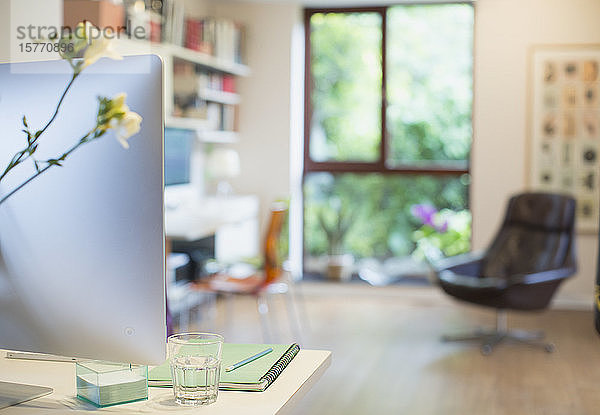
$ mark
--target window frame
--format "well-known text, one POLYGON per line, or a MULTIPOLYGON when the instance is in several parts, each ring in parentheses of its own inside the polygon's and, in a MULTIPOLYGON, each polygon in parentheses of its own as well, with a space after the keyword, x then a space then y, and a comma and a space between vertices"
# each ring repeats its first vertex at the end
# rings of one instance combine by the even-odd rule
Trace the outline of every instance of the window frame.
MULTIPOLYGON (((420 165, 408 164, 396 164, 391 166, 386 162, 388 154, 390 139, 387 129, 387 73, 386 60, 387 52, 386 48, 387 38, 387 11, 391 6, 326 8, 305 8, 304 13, 305 39, 305 74, 304 97, 304 148, 303 181, 307 174, 315 172, 344 173, 378 173, 386 175, 393 174, 443 175, 460 176, 464 174, 470 174, 471 158, 472 151, 470 151, 465 167, 451 165, 454 161, 425 161, 420 165), (310 22, 311 16, 318 13, 378 13, 381 17, 381 29, 382 33, 381 42, 381 117, 380 124, 381 128, 380 145, 378 160, 371 162, 349 161, 315 161, 310 156, 310 137, 313 106, 311 97, 314 85, 311 70, 311 59, 312 55, 310 22)), ((466 4, 474 6, 472 1, 448 1, 446 2, 401 3, 397 5, 460 4, 466 4)), ((471 150, 473 146, 473 132, 471 138, 471 150)), ((470 115, 473 120, 473 108, 470 115)))

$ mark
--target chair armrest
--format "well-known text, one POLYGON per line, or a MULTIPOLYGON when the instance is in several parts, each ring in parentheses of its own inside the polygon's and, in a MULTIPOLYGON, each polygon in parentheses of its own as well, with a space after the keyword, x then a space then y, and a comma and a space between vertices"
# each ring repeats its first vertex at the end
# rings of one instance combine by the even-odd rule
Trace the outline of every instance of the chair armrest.
POLYGON ((527 274, 518 274, 511 277, 509 279, 510 284, 521 284, 528 285, 554 281, 564 279, 573 275, 577 271, 577 267, 573 265, 568 266, 556 269, 550 270, 527 274))
POLYGON ((479 266, 485 254, 485 251, 478 251, 476 252, 471 252, 454 256, 437 261, 433 266, 434 270, 438 273, 444 270, 450 270, 454 272, 476 276, 479 270, 479 266))
POLYGON ((443 270, 438 273, 438 281, 456 286, 478 289, 503 289, 507 287, 508 281, 504 279, 491 277, 482 277, 461 275, 449 270, 443 270))

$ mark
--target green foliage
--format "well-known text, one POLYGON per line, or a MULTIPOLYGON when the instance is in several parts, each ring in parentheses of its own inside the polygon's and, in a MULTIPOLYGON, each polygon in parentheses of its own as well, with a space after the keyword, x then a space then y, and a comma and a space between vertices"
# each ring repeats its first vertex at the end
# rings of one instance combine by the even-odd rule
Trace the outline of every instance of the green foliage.
MULTIPOLYGON (((387 133, 390 138, 387 165, 435 163, 465 166, 469 157, 471 138, 473 7, 466 4, 393 6, 388 11, 387 66, 387 133)), ((363 161, 378 161, 381 138, 381 19, 377 13, 320 13, 311 16, 311 72, 313 84, 311 99, 313 108, 310 142, 312 160, 363 161)), ((410 215, 410 206, 423 203, 460 212, 467 208, 468 177, 350 174, 312 173, 306 176, 304 191, 305 201, 304 221, 306 252, 311 255, 321 255, 329 251, 331 237, 325 229, 334 225, 340 211, 352 211, 352 219, 338 245, 358 257, 384 257, 409 255, 419 245, 412 235, 421 225, 410 215)), ((450 232, 439 244, 461 250, 469 243, 464 230, 456 234, 450 232)))
POLYGON ((339 255, 344 254, 344 241, 353 221, 353 216, 348 206, 343 206, 341 202, 338 198, 331 198, 328 204, 322 207, 318 212, 317 218, 320 226, 325 233, 327 239, 329 255, 339 255))
POLYGON ((381 17, 375 13, 345 14, 333 13, 331 14, 314 14, 311 19, 311 70, 314 85, 311 98, 314 110, 312 115, 311 138, 311 156, 316 160, 353 160, 372 161, 377 158, 379 150, 381 110, 381 17))
POLYGON ((279 241, 278 253, 278 257, 283 260, 287 259, 289 256, 289 215, 289 208, 290 202, 289 198, 281 198, 274 201, 277 203, 283 203, 288 209, 288 214, 286 214, 285 219, 282 225, 281 233, 279 241))
POLYGON ((429 225, 424 225, 412 233, 412 239, 416 244, 416 248, 411 255, 416 259, 421 260, 432 261, 468 252, 470 250, 471 228, 471 215, 469 211, 465 210, 457 212, 447 209, 443 209, 436 214, 436 223, 447 223, 447 229, 442 232, 429 225))
POLYGON ((389 34, 387 88, 388 101, 387 120, 391 141, 390 161, 394 164, 411 163, 427 160, 436 161, 467 160, 469 155, 471 136, 473 12, 472 6, 464 4, 443 5, 398 6, 390 8, 388 15, 389 34))
POLYGON ((426 203, 459 211, 465 209, 467 201, 467 190, 464 178, 401 175, 385 176, 374 174, 343 174, 313 173, 306 177, 304 190, 305 200, 304 223, 306 251, 311 255, 321 255, 327 253, 329 249, 328 237, 320 222, 319 215, 327 215, 327 220, 334 221, 337 209, 352 213, 352 220, 341 245, 345 251, 357 257, 376 257, 380 258, 409 255, 416 247, 411 234, 422 225, 410 214, 410 209, 414 204, 426 203))
MULTIPOLYGON (((387 126, 390 139, 390 154, 388 162, 392 164, 417 163, 424 161, 466 161, 469 155, 471 136, 473 7, 466 4, 395 6, 388 11, 387 66, 387 126)), ((378 157, 381 134, 381 19, 377 13, 321 13, 311 16, 311 71, 313 83, 312 95, 311 156, 314 160, 346 160, 375 161, 378 157)))

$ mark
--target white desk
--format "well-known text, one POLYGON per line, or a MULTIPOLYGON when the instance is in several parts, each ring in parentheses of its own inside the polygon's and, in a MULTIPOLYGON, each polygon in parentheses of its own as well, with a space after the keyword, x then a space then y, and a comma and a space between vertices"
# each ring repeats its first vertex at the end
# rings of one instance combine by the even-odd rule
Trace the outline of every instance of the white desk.
MULTIPOLYGON (((301 350, 279 377, 265 392, 242 392, 220 391, 217 402, 206 407, 189 409, 175 405, 171 388, 149 388, 149 396, 148 400, 99 409, 76 398, 75 373, 75 363, 68 363, 16 360, 0 358, 0 380, 52 387, 55 391, 50 395, 1 410, 0 415, 23 414, 52 414, 96 412, 105 413, 163 413, 216 415, 233 414, 256 415, 285 414, 293 407, 318 380, 331 363, 331 352, 318 350, 301 350)), ((5 356, 3 350, 0 355, 5 356)))
POLYGON ((215 255, 219 261, 228 262, 233 262, 245 257, 252 257, 258 255, 258 214, 259 204, 258 197, 253 195, 235 195, 228 197, 199 197, 188 192, 174 195, 165 194, 165 229, 167 237, 172 240, 193 241, 210 236, 215 235, 215 255))
POLYGON ((197 197, 185 195, 176 201, 169 200, 165 194, 165 229, 167 236, 173 239, 178 239, 190 241, 213 235, 217 229, 226 224, 235 223, 256 218, 258 213, 258 197, 251 195, 246 195, 226 197, 197 197))

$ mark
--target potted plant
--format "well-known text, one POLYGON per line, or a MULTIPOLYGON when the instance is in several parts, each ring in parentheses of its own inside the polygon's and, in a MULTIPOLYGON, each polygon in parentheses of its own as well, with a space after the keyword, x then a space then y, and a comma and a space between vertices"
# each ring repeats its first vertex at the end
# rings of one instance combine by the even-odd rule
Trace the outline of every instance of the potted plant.
POLYGON ((342 206, 341 201, 337 200, 330 201, 329 205, 330 209, 321 209, 318 215, 318 221, 325 234, 328 243, 327 270, 326 276, 330 279, 341 281, 346 281, 350 279, 352 275, 352 267, 354 263, 354 257, 345 250, 345 239, 353 221, 353 216, 349 209, 342 206))
MULTIPOLYGON (((428 204, 418 204, 411 207, 411 212, 421 225, 418 229, 414 231, 412 237, 416 247, 411 256, 418 261, 423 261, 431 266, 434 263, 444 258, 468 252, 470 248, 471 226, 471 216, 469 210, 464 210, 456 212, 449 209, 443 209, 439 211, 433 206, 428 204)), ((431 268, 430 277, 433 278, 433 268, 431 268)))

